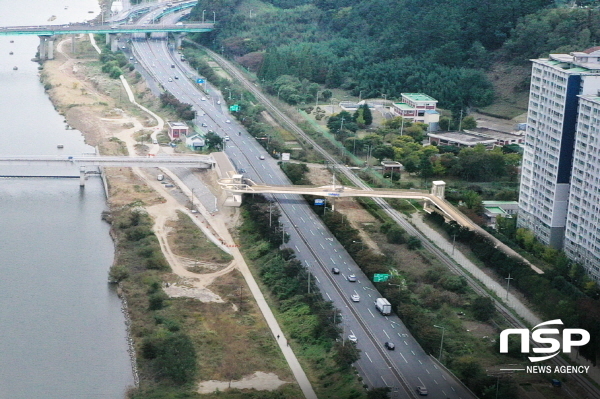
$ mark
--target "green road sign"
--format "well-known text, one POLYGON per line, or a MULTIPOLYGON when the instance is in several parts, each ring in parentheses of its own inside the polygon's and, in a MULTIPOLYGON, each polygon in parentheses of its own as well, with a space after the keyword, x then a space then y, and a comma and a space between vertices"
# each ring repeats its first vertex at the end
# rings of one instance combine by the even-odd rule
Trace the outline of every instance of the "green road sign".
POLYGON ((237 104, 233 105, 232 104, 229 108, 230 112, 238 112, 240 110, 240 106, 237 104))
POLYGON ((390 276, 389 274, 374 274, 373 281, 374 282, 384 282, 388 280, 390 276))

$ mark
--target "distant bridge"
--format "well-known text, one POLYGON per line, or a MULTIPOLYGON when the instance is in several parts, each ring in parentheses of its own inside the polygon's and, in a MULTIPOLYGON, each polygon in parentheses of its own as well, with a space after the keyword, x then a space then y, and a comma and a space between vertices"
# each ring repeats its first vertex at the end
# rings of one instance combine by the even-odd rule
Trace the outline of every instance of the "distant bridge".
POLYGON ((19 26, 0 27, 0 36, 19 35, 27 35, 50 36, 65 34, 84 34, 88 33, 99 34, 138 33, 166 32, 181 33, 208 32, 214 29, 214 23, 188 22, 190 23, 172 24, 131 24, 117 25, 107 24, 101 25, 81 24, 59 25, 19 26))
POLYGON ((214 23, 210 23, 188 22, 189 23, 163 24, 107 24, 95 25, 90 23, 78 24, 56 25, 16 26, 0 27, 0 36, 19 35, 38 35, 40 40, 39 51, 40 60, 48 60, 54 58, 54 41, 56 35, 75 34, 106 34, 106 44, 110 43, 112 52, 117 50, 117 34, 150 34, 154 32, 169 33, 176 33, 179 44, 182 36, 188 33, 203 32, 208 32, 214 30, 214 23))
POLYGON ((132 156, 50 156, 43 155, 37 156, 31 156, 0 156, 0 166, 6 165, 11 166, 23 165, 28 166, 70 166, 79 167, 80 185, 84 187, 85 183, 86 167, 96 166, 97 167, 177 167, 200 168, 211 168, 215 162, 212 156, 208 155, 186 156, 172 156, 158 157, 152 156, 148 157, 132 156))

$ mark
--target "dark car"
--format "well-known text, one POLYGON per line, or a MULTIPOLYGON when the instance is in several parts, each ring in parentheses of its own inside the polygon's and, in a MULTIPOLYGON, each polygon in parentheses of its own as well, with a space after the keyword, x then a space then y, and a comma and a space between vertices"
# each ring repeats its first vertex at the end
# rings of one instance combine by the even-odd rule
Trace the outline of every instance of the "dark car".
POLYGON ((340 270, 338 268, 334 267, 331 270, 333 274, 340 274, 340 270))
POLYGON ((389 350, 395 350, 395 344, 392 342, 385 342, 383 346, 389 350))
POLYGON ((422 396, 426 396, 428 395, 428 391, 427 391, 426 387, 422 386, 417 386, 416 390, 419 395, 422 396))

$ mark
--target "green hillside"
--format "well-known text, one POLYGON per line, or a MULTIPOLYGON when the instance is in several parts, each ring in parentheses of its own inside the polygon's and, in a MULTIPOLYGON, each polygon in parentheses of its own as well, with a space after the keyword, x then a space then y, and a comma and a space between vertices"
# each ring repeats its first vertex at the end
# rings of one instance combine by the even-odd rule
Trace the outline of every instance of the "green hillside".
MULTIPOLYGON (((207 20, 216 16, 217 28, 211 35, 197 38, 204 44, 233 57, 252 71, 285 100, 292 104, 314 101, 317 86, 309 87, 311 83, 348 90, 357 96, 362 90, 362 97, 399 97, 401 92, 426 92, 440 101, 439 106, 456 111, 472 107, 483 107, 509 96, 505 87, 499 97, 494 87, 503 82, 492 82, 490 70, 498 63, 524 66, 529 59, 555 51, 581 50, 594 45, 600 37, 599 9, 568 6, 553 0, 505 0, 500 2, 487 0, 267 0, 200 0, 190 19, 201 20, 203 11, 207 20), (304 90, 282 90, 277 80, 283 75, 292 75, 304 90)), ((528 85, 526 74, 515 83, 516 90, 527 91, 528 85)), ((586 6, 583 0, 578 5, 586 6)))

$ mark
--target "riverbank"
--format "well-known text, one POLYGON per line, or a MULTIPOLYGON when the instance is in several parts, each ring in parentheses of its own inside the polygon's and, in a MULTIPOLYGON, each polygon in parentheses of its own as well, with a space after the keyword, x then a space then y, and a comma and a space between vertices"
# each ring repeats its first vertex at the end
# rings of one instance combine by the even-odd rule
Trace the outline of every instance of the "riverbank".
MULTIPOLYGON (((140 357, 137 362, 140 370, 140 388, 132 390, 129 395, 133 398, 141 397, 148 392, 163 392, 156 382, 162 378, 156 367, 158 359, 146 351, 149 346, 157 349, 161 345, 182 342, 181 337, 186 336, 192 341, 200 360, 199 369, 190 381, 220 380, 226 383, 237 380, 245 382, 231 385, 241 389, 275 389, 289 398, 302 397, 252 297, 246 294, 240 303, 236 292, 250 292, 240 273, 230 267, 219 272, 228 272, 213 283, 214 278, 191 273, 181 260, 183 253, 167 239, 179 223, 167 227, 177 216, 176 210, 186 209, 157 180, 138 168, 106 168, 111 212, 107 217, 113 219, 113 230, 117 251, 115 262, 118 277, 123 279, 119 288, 127 301, 131 318, 130 339, 140 357), (137 210, 146 213, 155 221, 153 241, 128 242, 131 237, 116 231, 129 222, 114 221, 124 215, 127 221, 137 210), (165 335, 174 337, 173 341, 162 340, 165 335), (243 364, 235 364, 238 358, 246 359, 243 364), (167 260, 172 269, 172 274, 164 264, 167 260), (251 378, 260 371, 261 378, 251 378), (152 308, 155 304, 161 302, 159 308, 152 308)), ((73 56, 67 52, 71 47, 69 37, 57 44, 56 59, 44 63, 41 78, 57 111, 63 115, 67 124, 81 131, 87 143, 96 146, 102 154, 124 155, 143 152, 149 150, 133 138, 141 129, 153 128, 156 122, 128 103, 126 93, 121 91, 120 81, 111 79, 101 73, 97 57, 87 38, 83 37, 76 44, 77 53, 73 56)), ((137 81, 133 88, 137 98, 142 97, 147 100, 145 85, 132 72, 127 81, 137 81)), ((223 384, 200 382, 194 392, 206 392, 207 386, 213 386, 214 390, 221 390, 223 384)), ((198 214, 190 215, 188 210, 186 215, 205 223, 198 214)), ((206 399, 214 394, 205 394, 206 399)))

